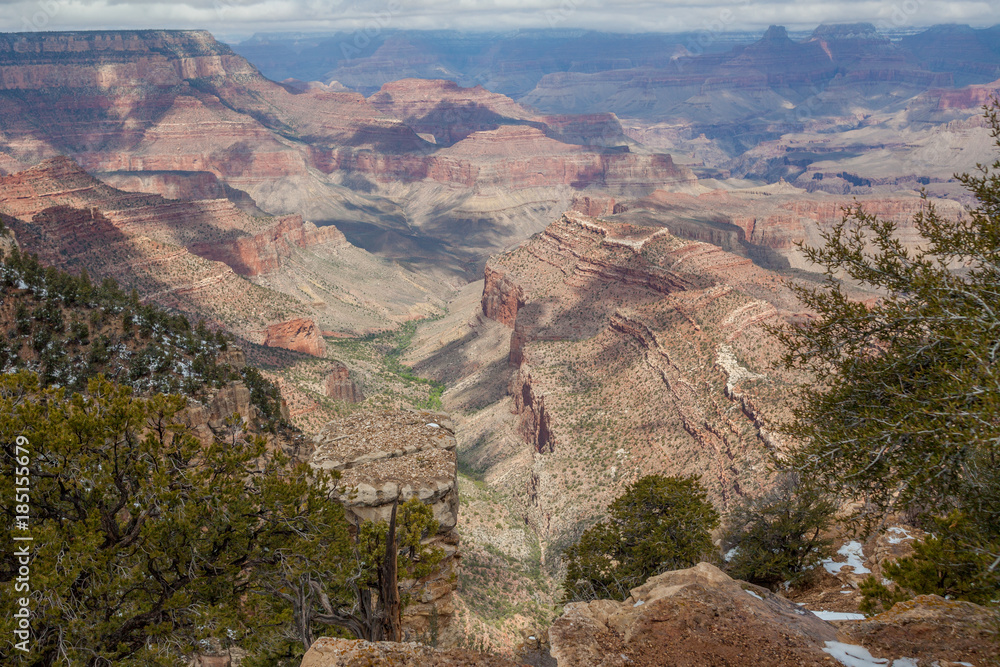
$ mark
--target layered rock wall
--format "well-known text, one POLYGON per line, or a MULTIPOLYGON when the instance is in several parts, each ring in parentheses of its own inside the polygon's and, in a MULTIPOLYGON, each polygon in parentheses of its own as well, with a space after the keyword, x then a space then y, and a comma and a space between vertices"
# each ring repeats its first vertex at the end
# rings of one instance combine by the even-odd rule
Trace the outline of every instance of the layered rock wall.
POLYGON ((336 227, 329 225, 318 228, 314 223, 302 220, 301 216, 294 215, 277 218, 273 226, 256 234, 245 236, 229 241, 192 245, 191 250, 204 258, 225 262, 241 275, 254 276, 267 274, 279 269, 284 261, 291 255, 293 245, 302 248, 324 244, 347 246, 346 238, 336 227))
POLYGON ((536 396, 532 386, 530 369, 522 365, 518 369, 511 381, 509 393, 513 399, 513 411, 518 417, 518 431, 525 440, 533 445, 536 452, 540 454, 555 452, 556 440, 551 428, 550 417, 545 408, 545 396, 536 396))
POLYGON ((522 288, 511 280, 501 271, 487 263, 485 270, 485 282, 482 300, 482 311, 486 317, 497 321, 513 329, 516 320, 518 309, 524 305, 524 296, 522 288))
POLYGON ((383 182, 393 181, 406 183, 423 180, 429 180, 471 188, 501 186, 517 189, 560 186, 606 188, 615 192, 647 193, 657 188, 693 186, 697 179, 688 168, 675 166, 669 154, 633 154, 625 147, 592 149, 563 143, 547 137, 540 129, 518 126, 502 126, 498 129, 474 133, 459 143, 428 156, 349 151, 341 149, 316 148, 311 154, 314 165, 325 172, 346 171, 363 173, 383 182))

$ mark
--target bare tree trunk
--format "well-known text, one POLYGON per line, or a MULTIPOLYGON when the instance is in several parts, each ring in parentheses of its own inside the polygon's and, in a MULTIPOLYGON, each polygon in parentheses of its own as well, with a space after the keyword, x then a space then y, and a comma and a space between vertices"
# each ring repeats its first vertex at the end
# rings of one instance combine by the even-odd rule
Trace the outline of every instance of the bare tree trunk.
POLYGON ((401 623, 400 619, 401 607, 398 586, 398 565, 397 561, 398 551, 396 536, 396 515, 398 503, 398 498, 393 504, 386 542, 386 548, 384 560, 379 570, 380 590, 380 603, 383 629, 382 634, 385 640, 396 642, 401 641, 401 623))
POLYGON ((311 606, 310 591, 305 583, 300 580, 296 589, 296 593, 297 601, 293 607, 295 617, 299 623, 299 634, 305 650, 308 651, 312 643, 311 622, 311 606))

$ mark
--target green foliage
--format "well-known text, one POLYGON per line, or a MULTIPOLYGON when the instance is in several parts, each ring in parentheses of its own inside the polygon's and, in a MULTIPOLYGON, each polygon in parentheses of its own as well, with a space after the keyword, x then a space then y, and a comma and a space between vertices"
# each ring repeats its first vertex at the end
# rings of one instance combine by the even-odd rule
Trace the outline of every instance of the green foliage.
MULTIPOLYGON (((336 592, 344 580, 342 561, 352 550, 343 508, 322 490, 331 481, 303 466, 291 468, 280 454, 266 455, 263 440, 244 436, 234 427, 229 438, 205 446, 172 422, 187 401, 181 396, 134 397, 130 388, 113 384, 100 377, 90 381, 86 392, 67 396, 63 389, 43 389, 34 375, 23 373, 0 375, 0 464, 8 471, 15 469, 14 439, 22 435, 28 441, 32 547, 30 603, 32 632, 31 650, 19 664, 140 665, 175 664, 208 636, 234 641, 266 655, 296 633, 289 629, 290 611, 276 598, 247 597, 262 581, 273 580, 284 564, 278 554, 291 553, 310 559, 330 576, 329 587, 336 592)), ((0 540, 14 545, 14 476, 0 475, 0 540)), ((10 591, 19 565, 9 548, 0 558, 0 583, 10 591)), ((15 600, 11 594, 0 597, 0 631, 11 638, 15 600)), ((8 643, 0 651, 12 660, 8 643)))
MULTIPOLYGON (((273 432, 279 427, 288 426, 281 414, 281 406, 282 398, 278 386, 264 377, 259 370, 251 366, 245 366, 240 372, 243 381, 250 391, 250 403, 257 407, 263 419, 262 427, 266 430, 273 432)), ((225 346, 226 340, 222 337, 220 344, 225 346)))
POLYGON ((947 517, 932 517, 930 527, 933 532, 925 538, 914 543, 914 553, 910 556, 886 563, 883 567, 883 576, 895 584, 890 587, 870 576, 860 585, 863 596, 861 611, 868 614, 877 613, 890 608, 897 602, 923 594, 934 594, 953 599, 967 600, 982 605, 995 604, 1000 595, 1000 573, 995 568, 993 553, 1000 551, 1000 528, 994 526, 984 533, 983 526, 960 511, 953 511, 947 517))
POLYGON ((831 525, 837 506, 828 496, 810 485, 803 484, 797 475, 787 474, 781 477, 770 491, 755 498, 746 498, 727 514, 722 547, 728 558, 725 569, 734 578, 772 588, 786 581, 795 582, 803 578, 817 563, 830 554, 831 540, 822 538, 821 534, 831 525))
MULTIPOLYGON (((822 289, 797 288, 798 294, 819 319, 803 327, 776 331, 787 347, 786 364, 810 371, 817 382, 803 388, 802 402, 788 431, 803 444, 787 462, 805 477, 846 500, 860 501, 852 518, 871 527, 893 511, 909 510, 935 534, 916 545, 914 556, 885 567, 885 575, 895 581, 894 589, 872 579, 864 584, 865 608, 870 612, 914 593, 935 593, 987 603, 997 600, 1000 549, 1000 314, 1000 160, 957 177, 976 200, 976 206, 957 220, 943 218, 929 200, 912 222, 924 243, 909 251, 898 238, 896 225, 853 207, 828 235, 824 248, 805 248, 808 258, 825 269, 827 279, 822 289), (841 276, 880 295, 872 304, 856 300, 842 283, 841 276)), ((1000 148, 1000 118, 995 106, 984 113, 1000 148)))
MULTIPOLYGON (((396 535, 399 561, 399 579, 414 581, 431 574, 443 559, 444 553, 441 548, 424 544, 424 540, 438 532, 439 524, 434 518, 432 508, 413 497, 398 507, 396 535)), ((388 524, 383 521, 362 523, 358 533, 358 548, 366 582, 369 587, 374 589, 377 585, 377 567, 385 552, 388 524)), ((408 590, 402 590, 403 607, 412 601, 408 590)))
MULTIPOLYGON (((403 324, 395 335, 396 339, 396 345, 384 355, 384 362, 388 370, 407 383, 429 385, 430 389, 426 400, 419 400, 414 403, 414 407, 432 410, 441 410, 443 406, 441 398, 446 387, 445 383, 440 381, 421 377, 415 374, 411 368, 401 363, 401 358, 411 343, 416 332, 417 322, 410 321, 403 324)), ((427 318, 427 322, 439 319, 444 315, 427 318)))
POLYGON ((707 498, 705 491, 695 477, 669 477, 650 475, 639 480, 610 505, 608 519, 585 531, 577 543, 566 550, 567 574, 564 585, 566 601, 596 599, 626 599, 630 589, 643 583, 650 577, 665 571, 690 567, 714 550, 710 533, 719 523, 719 515, 707 498))
POLYGON ((892 608, 895 604, 912 598, 917 593, 896 587, 891 588, 876 578, 869 576, 860 583, 859 590, 863 596, 858 610, 864 614, 870 616, 892 608))
MULTIPOLYGON (((814 323, 777 332, 787 347, 786 363, 812 372, 815 381, 805 388, 789 432, 805 445, 791 459, 791 466, 844 498, 863 501, 855 518, 876 521, 890 511, 908 507, 923 507, 939 513, 975 500, 984 486, 995 485, 1000 438, 1000 370, 997 341, 1000 295, 1000 160, 958 177, 979 204, 956 221, 942 217, 929 200, 912 222, 925 241, 918 250, 909 250, 899 241, 895 223, 879 219, 854 206, 825 238, 824 248, 805 248, 808 258, 825 269, 828 278, 822 289, 797 288, 807 307, 821 315, 814 323), (854 299, 838 278, 844 277, 881 295, 873 304, 854 299)), ((995 110, 986 112, 1000 146, 1000 121, 995 110)))

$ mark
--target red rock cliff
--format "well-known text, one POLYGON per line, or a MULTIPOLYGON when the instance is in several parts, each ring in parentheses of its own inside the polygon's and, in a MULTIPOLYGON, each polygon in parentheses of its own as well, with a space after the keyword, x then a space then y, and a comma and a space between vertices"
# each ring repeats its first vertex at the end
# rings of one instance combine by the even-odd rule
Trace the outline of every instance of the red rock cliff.
POLYGON ((485 281, 482 299, 482 310, 485 316, 498 321, 509 327, 514 327, 518 310, 524 303, 524 296, 522 288, 511 280, 503 273, 494 268, 488 263, 485 269, 485 281))
POLYGON ((299 318, 267 326, 265 334, 264 346, 279 347, 321 357, 325 356, 325 343, 315 322, 311 319, 299 318))

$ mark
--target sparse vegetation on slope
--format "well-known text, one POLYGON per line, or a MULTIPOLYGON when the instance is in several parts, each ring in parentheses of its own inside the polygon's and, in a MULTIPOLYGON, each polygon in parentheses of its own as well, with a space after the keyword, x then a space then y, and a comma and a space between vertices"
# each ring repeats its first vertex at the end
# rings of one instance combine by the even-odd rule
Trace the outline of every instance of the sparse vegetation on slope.
POLYGON ((125 293, 112 278, 94 284, 84 270, 78 277, 40 264, 35 256, 20 253, 15 246, 0 266, 0 330, 4 334, 0 343, 0 369, 7 372, 22 369, 37 373, 42 386, 64 387, 71 393, 84 391, 88 382, 100 373, 141 393, 183 393, 195 399, 232 381, 243 380, 251 390, 251 403, 260 410, 264 430, 273 430, 283 424, 280 412, 281 397, 276 387, 250 366, 238 369, 219 360, 233 343, 232 338, 219 331, 211 331, 200 321, 194 328, 183 314, 169 312, 153 304, 142 303, 135 292, 125 293))

